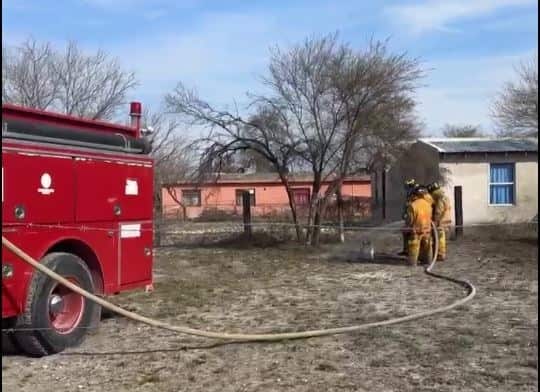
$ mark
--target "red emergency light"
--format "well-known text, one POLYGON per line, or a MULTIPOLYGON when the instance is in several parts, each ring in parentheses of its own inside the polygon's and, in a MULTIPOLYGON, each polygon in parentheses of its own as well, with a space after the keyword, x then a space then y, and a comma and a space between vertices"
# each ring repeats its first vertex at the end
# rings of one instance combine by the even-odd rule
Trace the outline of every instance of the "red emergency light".
POLYGON ((130 107, 131 127, 132 127, 136 129, 136 137, 140 137, 140 124, 142 112, 142 106, 140 102, 135 101, 130 103, 130 107))

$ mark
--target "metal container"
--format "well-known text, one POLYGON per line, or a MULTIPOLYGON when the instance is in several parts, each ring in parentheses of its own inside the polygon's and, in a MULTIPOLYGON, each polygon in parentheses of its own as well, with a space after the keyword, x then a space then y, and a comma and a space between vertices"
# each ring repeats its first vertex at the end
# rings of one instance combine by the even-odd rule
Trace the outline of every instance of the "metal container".
POLYGON ((364 260, 374 261, 375 257, 375 250, 373 244, 369 241, 362 241, 360 249, 360 258, 364 260))

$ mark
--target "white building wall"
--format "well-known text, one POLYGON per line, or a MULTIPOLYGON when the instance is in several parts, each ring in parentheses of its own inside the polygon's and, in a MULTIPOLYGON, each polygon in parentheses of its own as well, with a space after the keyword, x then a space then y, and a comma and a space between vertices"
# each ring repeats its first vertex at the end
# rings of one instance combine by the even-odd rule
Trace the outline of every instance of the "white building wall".
MULTIPOLYGON (((446 174, 447 182, 445 186, 445 190, 452 201, 452 207, 455 207, 454 192, 454 186, 462 186, 463 219, 465 224, 476 223, 501 222, 524 222, 529 221, 538 213, 538 160, 532 161, 530 157, 520 155, 510 156, 502 154, 488 154, 480 162, 478 158, 466 157, 456 158, 454 162, 441 162, 440 167, 446 174), (511 206, 489 205, 489 183, 490 163, 502 163, 505 162, 515 163, 515 204, 511 206)), ((452 218, 454 221, 454 211, 452 211, 452 218)))
MULTIPOLYGON (((516 153, 460 154, 442 154, 424 143, 416 143, 404 154, 398 159, 386 173, 386 221, 393 221, 400 220, 404 201, 404 194, 403 181, 408 178, 414 178, 419 182, 424 184, 440 179, 444 186, 445 191, 452 201, 452 220, 456 219, 455 214, 454 186, 462 186, 463 212, 464 223, 513 222, 528 222, 538 213, 538 153, 516 153), (489 177, 490 163, 503 163, 506 162, 515 163, 515 205, 509 206, 495 206, 489 205, 489 177)), ((382 219, 382 167, 378 167, 372 176, 373 196, 373 217, 382 219)))

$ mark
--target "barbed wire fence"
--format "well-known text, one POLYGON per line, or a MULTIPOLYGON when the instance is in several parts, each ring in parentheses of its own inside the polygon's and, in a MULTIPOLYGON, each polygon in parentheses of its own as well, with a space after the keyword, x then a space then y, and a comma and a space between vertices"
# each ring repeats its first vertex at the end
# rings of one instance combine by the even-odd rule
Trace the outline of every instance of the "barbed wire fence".
MULTIPOLYGON (((112 224, 107 227, 101 227, 90 224, 36 223, 10 223, 3 227, 3 233, 12 233, 37 234, 47 231, 71 231, 90 232, 95 231, 113 234, 133 230, 140 232, 148 232, 159 233, 166 236, 192 235, 194 236, 217 235, 215 236, 240 234, 244 233, 246 227, 251 227, 253 231, 261 233, 284 233, 289 229, 291 236, 296 224, 287 221, 256 219, 248 223, 236 220, 195 221, 187 220, 155 219, 151 221, 139 221, 145 223, 151 223, 151 227, 131 228, 122 228, 121 225, 136 223, 131 221, 112 224)), ((405 227, 402 221, 377 224, 364 221, 357 224, 349 224, 340 227, 337 222, 325 222, 319 225, 302 223, 297 224, 304 230, 311 228, 319 227, 323 233, 336 233, 340 228, 350 233, 373 232, 387 232, 400 233, 411 230, 405 227)), ((537 234, 538 226, 537 220, 522 222, 495 222, 469 223, 461 225, 448 225, 447 230, 451 232, 458 228, 464 229, 483 228, 497 228, 528 227, 537 234)))

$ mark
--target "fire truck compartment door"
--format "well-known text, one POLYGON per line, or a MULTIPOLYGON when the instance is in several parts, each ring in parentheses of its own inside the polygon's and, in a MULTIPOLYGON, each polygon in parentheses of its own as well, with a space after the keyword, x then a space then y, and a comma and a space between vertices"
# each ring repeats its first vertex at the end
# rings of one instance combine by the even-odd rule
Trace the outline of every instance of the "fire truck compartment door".
POLYGON ((147 222, 139 223, 130 222, 119 224, 120 250, 120 269, 119 273, 121 286, 146 281, 151 281, 152 277, 152 247, 153 245, 152 222, 147 222))
POLYGON ((152 218, 153 210, 153 182, 152 167, 131 165, 119 162, 88 159, 86 160, 75 160, 77 188, 76 217, 77 222, 107 221, 146 220, 152 218))
POLYGON ((7 223, 17 222, 21 223, 28 222, 44 224, 48 223, 73 222, 75 209, 73 194, 75 188, 74 175, 74 163, 72 158, 42 154, 37 154, 3 151, 2 158, 2 222, 7 223))

